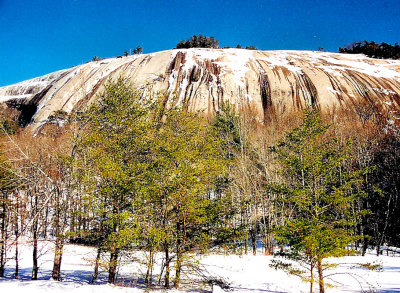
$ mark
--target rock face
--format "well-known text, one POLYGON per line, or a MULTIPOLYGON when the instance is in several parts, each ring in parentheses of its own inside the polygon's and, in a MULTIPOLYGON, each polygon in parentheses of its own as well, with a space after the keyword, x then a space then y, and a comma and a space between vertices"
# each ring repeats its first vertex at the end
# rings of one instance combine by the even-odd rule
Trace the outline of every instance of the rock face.
POLYGON ((36 129, 47 121, 49 116, 60 110, 68 113, 94 100, 107 80, 122 76, 128 78, 137 87, 151 86, 154 91, 163 90, 169 93, 168 104, 186 104, 190 110, 202 110, 210 114, 219 110, 222 101, 227 101, 241 109, 251 109, 260 120, 268 120, 271 115, 282 114, 288 111, 302 109, 306 104, 323 109, 332 106, 353 107, 359 104, 372 104, 377 110, 400 111, 400 61, 371 59, 361 55, 355 55, 305 51, 253 51, 241 49, 183 49, 95 61, 12 85, 0 88, 0 102, 20 111, 20 124, 30 124, 31 128, 36 129))

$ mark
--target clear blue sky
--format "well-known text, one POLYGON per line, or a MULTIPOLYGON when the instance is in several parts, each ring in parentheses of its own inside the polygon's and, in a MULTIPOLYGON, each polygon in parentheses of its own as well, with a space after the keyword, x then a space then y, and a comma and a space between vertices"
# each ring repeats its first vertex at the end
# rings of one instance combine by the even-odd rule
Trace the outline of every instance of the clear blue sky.
POLYGON ((316 50, 320 46, 329 51, 337 52, 339 47, 354 41, 368 40, 393 44, 400 41, 400 0, 334 0, 330 1, 290 0, 166 0, 162 1, 154 0, 0 0, 0 87, 86 62, 94 56, 107 57, 122 55, 124 51, 139 45, 144 48, 144 53, 154 52, 173 48, 179 40, 189 38, 195 34, 213 36, 220 41, 220 46, 253 45, 263 50, 284 49, 316 50))

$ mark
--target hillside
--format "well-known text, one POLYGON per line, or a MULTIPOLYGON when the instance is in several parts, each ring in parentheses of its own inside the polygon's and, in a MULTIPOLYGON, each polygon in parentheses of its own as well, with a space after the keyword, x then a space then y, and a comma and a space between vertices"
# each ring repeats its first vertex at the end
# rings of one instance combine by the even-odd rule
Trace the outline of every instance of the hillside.
POLYGON ((205 110, 209 115, 219 110, 222 101, 228 101, 242 109, 249 109, 261 120, 268 120, 271 115, 280 115, 288 111, 302 109, 306 104, 323 109, 334 106, 347 107, 368 103, 380 112, 395 111, 400 107, 400 61, 371 59, 361 55, 353 55, 306 51, 256 51, 240 49, 181 49, 95 61, 8 86, 0 88, 0 100, 7 108, 19 110, 19 121, 21 125, 31 124, 31 129, 36 129, 45 123, 49 116, 60 110, 68 113, 94 99, 106 81, 121 76, 128 78, 138 88, 149 84, 154 91, 164 90, 168 92, 168 104, 185 103, 192 110, 205 110))

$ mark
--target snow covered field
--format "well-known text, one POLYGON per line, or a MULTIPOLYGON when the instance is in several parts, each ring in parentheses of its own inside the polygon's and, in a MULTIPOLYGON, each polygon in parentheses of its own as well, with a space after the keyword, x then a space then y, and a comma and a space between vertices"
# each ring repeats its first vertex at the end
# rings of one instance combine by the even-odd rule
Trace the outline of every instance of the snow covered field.
MULTIPOLYGON (((62 267, 63 281, 59 282, 50 280, 53 254, 52 244, 43 241, 40 245, 42 255, 39 260, 39 281, 30 281, 31 267, 31 250, 29 245, 20 245, 20 280, 14 280, 14 264, 11 260, 7 262, 6 277, 0 280, 0 292, 32 292, 99 292, 146 292, 143 280, 146 270, 145 266, 138 263, 145 258, 145 254, 140 252, 125 257, 119 273, 118 285, 110 285, 106 283, 107 275, 104 271, 100 274, 99 280, 93 285, 89 284, 93 268, 92 261, 96 252, 94 248, 76 245, 66 245, 63 258, 62 267), (134 263, 129 261, 135 259, 134 263)), ((255 256, 251 255, 223 255, 214 254, 201 257, 200 262, 203 274, 209 277, 222 279, 231 285, 230 292, 308 292, 310 286, 294 276, 290 276, 281 271, 277 271, 269 266, 273 257, 260 255, 255 256)), ((332 271, 327 271, 326 275, 335 273, 328 282, 336 287, 327 288, 326 292, 378 292, 382 293, 395 292, 400 292, 400 256, 384 256, 377 257, 371 253, 364 257, 358 256, 351 256, 338 259, 332 259, 331 261, 340 265, 332 271), (359 263, 380 264, 384 268, 380 271, 373 271, 360 267, 359 263)), ((188 280, 183 280, 181 290, 169 290, 171 292, 223 292, 223 290, 215 285, 213 289, 198 278, 190 285, 188 280)), ((155 284, 158 280, 158 273, 161 260, 158 260, 154 273, 155 277, 155 284)), ((162 287, 155 287, 152 292, 163 292, 162 287)), ((319 286, 315 285, 316 292, 319 286)), ((10 251, 9 256, 13 256, 10 251)))

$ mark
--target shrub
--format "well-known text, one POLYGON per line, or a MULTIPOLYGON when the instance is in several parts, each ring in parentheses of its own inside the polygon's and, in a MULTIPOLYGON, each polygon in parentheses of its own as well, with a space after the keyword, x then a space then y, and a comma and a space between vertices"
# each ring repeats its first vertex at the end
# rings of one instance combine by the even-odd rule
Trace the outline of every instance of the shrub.
POLYGON ((1 130, 4 132, 11 135, 16 133, 18 130, 18 125, 15 121, 8 119, 3 119, 1 122, 0 120, 1 130))
POLYGON ((186 48, 220 48, 219 45, 219 41, 214 39, 214 37, 210 37, 204 36, 200 34, 201 35, 194 35, 188 40, 183 41, 181 40, 176 46, 177 49, 186 48))
POLYGON ((133 54, 135 55, 136 54, 142 54, 143 52, 143 47, 139 46, 137 46, 136 49, 133 50, 133 54))

